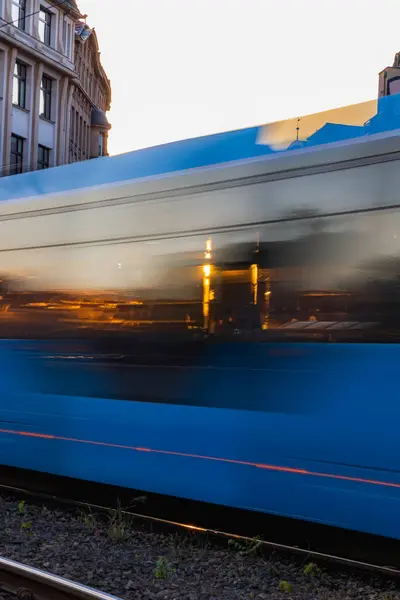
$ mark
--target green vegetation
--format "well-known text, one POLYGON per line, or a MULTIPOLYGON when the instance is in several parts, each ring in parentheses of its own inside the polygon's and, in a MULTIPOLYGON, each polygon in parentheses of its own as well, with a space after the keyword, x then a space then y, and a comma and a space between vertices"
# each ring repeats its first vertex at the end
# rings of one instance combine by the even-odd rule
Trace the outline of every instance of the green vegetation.
POLYGON ((92 533, 96 531, 98 528, 98 520, 96 516, 92 511, 90 506, 88 506, 87 511, 80 511, 80 517, 82 522, 92 533))
POLYGON ((109 516, 109 521, 107 531, 108 537, 112 539, 117 541, 121 540, 126 539, 132 527, 133 516, 123 510, 118 499, 117 508, 110 510, 109 516))
POLYGON ((23 522, 22 524, 21 522, 20 529, 21 531, 27 533, 25 534, 31 535, 31 531, 33 526, 32 522, 23 522))
POLYGON ((238 552, 241 556, 252 554, 256 554, 262 549, 263 542, 260 536, 255 536, 254 538, 243 541, 239 539, 229 539, 228 543, 228 547, 230 547, 238 552))
POLYGON ((290 582, 286 581, 282 580, 284 581, 280 581, 279 586, 279 590, 287 593, 291 593, 293 590, 293 586, 290 582))
MULTIPOLYGON (((111 509, 106 512, 106 511, 100 509, 98 514, 93 513, 89 504, 86 510, 80 512, 80 518, 83 524, 93 533, 100 533, 100 528, 104 529, 104 520, 106 523, 106 531, 109 538, 117 541, 126 539, 132 528, 132 524, 134 516, 122 508, 120 501, 118 498, 116 509, 111 509)), ((138 502, 144 503, 147 499, 145 496, 141 496, 134 499, 129 508, 138 502)))
POLYGON ((154 571, 154 575, 156 579, 166 579, 175 573, 175 569, 170 565, 168 558, 164 556, 159 558, 156 563, 154 571))
POLYGON ((315 563, 311 562, 304 566, 304 575, 306 575, 310 577, 314 577, 320 574, 321 572, 320 568, 315 564, 315 563))

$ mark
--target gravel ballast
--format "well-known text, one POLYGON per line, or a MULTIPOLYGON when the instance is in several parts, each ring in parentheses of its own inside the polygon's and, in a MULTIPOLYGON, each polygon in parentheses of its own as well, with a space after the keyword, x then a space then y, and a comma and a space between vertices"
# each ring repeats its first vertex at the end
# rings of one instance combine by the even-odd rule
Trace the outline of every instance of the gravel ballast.
POLYGON ((276 555, 264 557, 257 554, 257 542, 243 547, 231 542, 226 549, 197 533, 185 534, 167 534, 145 531, 138 520, 130 522, 118 511, 105 517, 92 514, 89 510, 75 512, 20 502, 15 499, 2 497, 0 501, 1 526, 0 535, 0 555, 88 585, 126 599, 244 600, 279 599, 288 598, 305 600, 324 599, 400 600, 400 595, 389 582, 384 584, 371 576, 368 580, 356 574, 319 569, 307 559, 301 564, 276 555))

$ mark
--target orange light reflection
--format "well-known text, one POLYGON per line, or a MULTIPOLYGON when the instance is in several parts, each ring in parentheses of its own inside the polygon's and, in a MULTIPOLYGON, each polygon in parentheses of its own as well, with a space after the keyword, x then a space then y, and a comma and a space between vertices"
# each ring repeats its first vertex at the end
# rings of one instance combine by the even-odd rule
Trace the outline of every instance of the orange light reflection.
POLYGON ((237 460, 226 458, 164 450, 139 447, 89 440, 31 432, 5 429, 0 428, 0 433, 51 440, 65 441, 107 447, 129 450, 133 451, 175 456, 226 463, 268 470, 270 471, 297 474, 305 476, 319 477, 366 484, 375 485, 400 489, 400 483, 398 483, 362 478, 306 470, 289 467, 237 460))

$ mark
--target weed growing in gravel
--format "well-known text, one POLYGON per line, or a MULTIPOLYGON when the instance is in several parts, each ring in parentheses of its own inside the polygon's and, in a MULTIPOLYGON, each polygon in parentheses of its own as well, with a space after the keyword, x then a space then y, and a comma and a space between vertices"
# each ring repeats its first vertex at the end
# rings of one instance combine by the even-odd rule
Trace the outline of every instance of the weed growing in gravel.
POLYGON ((279 586, 279 590, 284 592, 291 593, 293 590, 293 586, 290 582, 286 581, 282 580, 284 581, 280 581, 279 586))
MULTIPOLYGON (((202 550, 207 550, 209 546, 209 542, 205 533, 196 530, 192 531, 188 530, 184 537, 187 545, 192 546, 190 547, 198 548, 202 550)), ((183 539, 182 535, 178 534, 178 538, 181 540, 183 539)))
POLYGON ((250 540, 246 540, 245 542, 238 540, 233 539, 229 539, 228 546, 235 550, 239 552, 241 556, 252 554, 257 554, 261 549, 262 545, 262 541, 260 536, 256 536, 250 540))
POLYGON ((31 531, 33 526, 32 522, 22 522, 20 526, 20 530, 28 535, 32 535, 32 533, 31 531))
POLYGON ((314 577, 320 574, 321 570, 315 563, 311 562, 306 565, 305 566, 303 571, 305 576, 314 577))
MULTIPOLYGON (((110 509, 106 515, 108 519, 107 524, 107 535, 110 539, 117 540, 121 540, 126 539, 132 527, 134 516, 122 508, 120 501, 117 499, 117 509, 110 509)), ((100 514, 97 515, 93 513, 90 506, 88 505, 86 510, 80 512, 80 518, 83 524, 93 533, 99 534, 100 530, 100 514)), ((141 496, 134 499, 128 507, 129 509, 137 502, 143 503, 148 499, 144 496, 141 496)), ((101 510, 101 514, 103 514, 103 510, 101 510)))
POLYGON ((92 511, 90 506, 88 506, 87 512, 83 511, 80 511, 80 518, 82 522, 89 530, 92 533, 98 529, 97 517, 96 516, 92 511))
POLYGON ((130 515, 123 510, 118 499, 117 508, 110 511, 109 519, 109 523, 107 532, 109 537, 114 540, 121 540, 126 539, 132 526, 133 516, 130 515))
POLYGON ((250 576, 250 581, 253 587, 257 587, 258 586, 257 581, 257 579, 253 572, 250 576))
POLYGON ((170 564, 167 557, 159 557, 156 563, 154 571, 154 575, 156 579, 166 579, 175 573, 175 570, 170 564))
POLYGON ((25 501, 20 501, 18 504, 18 513, 19 515, 23 515, 25 511, 25 501))

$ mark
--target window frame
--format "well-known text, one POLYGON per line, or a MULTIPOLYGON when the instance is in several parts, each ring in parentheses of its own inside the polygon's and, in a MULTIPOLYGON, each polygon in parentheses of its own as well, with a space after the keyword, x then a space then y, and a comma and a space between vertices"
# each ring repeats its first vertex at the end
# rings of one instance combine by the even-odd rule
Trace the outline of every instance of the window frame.
POLYGON ((23 169, 24 151, 24 146, 25 138, 22 137, 16 134, 12 133, 11 136, 10 161, 10 174, 14 175, 23 173, 23 169), (13 142, 16 142, 16 146, 15 153, 13 150, 13 142), (15 156, 15 162, 13 162, 12 157, 15 156))
POLYGON ((48 9, 42 5, 40 5, 39 18, 39 38, 42 43, 51 48, 52 42, 52 37, 53 13, 48 9), (41 33, 41 25, 42 23, 44 28, 43 33, 43 40, 41 33), (42 16, 43 13, 44 19, 42 16))
POLYGON ((63 37, 64 53, 66 57, 70 60, 72 60, 72 47, 73 49, 72 35, 73 31, 72 27, 72 23, 69 19, 65 18, 63 20, 63 37))
POLYGON ((50 157, 51 149, 41 144, 38 144, 38 148, 37 169, 39 170, 43 170, 49 168, 50 168, 50 157))
POLYGON ((53 83, 53 79, 47 75, 43 73, 40 85, 40 95, 39 112, 39 116, 51 122, 52 110, 52 103, 53 83), (41 108, 43 104, 43 111, 41 108))
POLYGON ((100 157, 104 157, 105 141, 105 136, 103 132, 99 132, 98 143, 98 156, 100 157))
POLYGON ((26 31, 26 0, 12 0, 12 4, 11 8, 12 12, 12 24, 16 27, 22 31, 26 31), (18 14, 17 18, 14 18, 14 9, 18 10, 18 14))
POLYGON ((26 109, 27 85, 27 76, 28 66, 24 62, 17 59, 14 66, 13 80, 12 99, 13 106, 15 106, 22 109, 26 109), (18 96, 17 97, 17 101, 15 103, 14 95, 18 96), (17 85, 17 91, 15 95, 15 89, 17 85))

